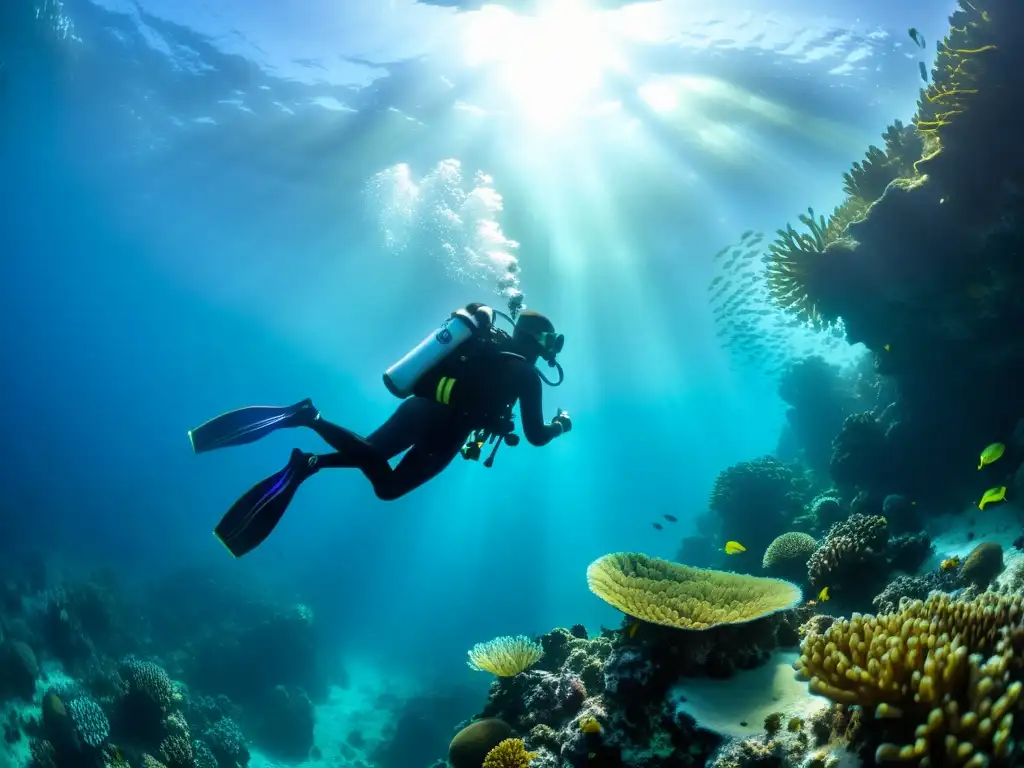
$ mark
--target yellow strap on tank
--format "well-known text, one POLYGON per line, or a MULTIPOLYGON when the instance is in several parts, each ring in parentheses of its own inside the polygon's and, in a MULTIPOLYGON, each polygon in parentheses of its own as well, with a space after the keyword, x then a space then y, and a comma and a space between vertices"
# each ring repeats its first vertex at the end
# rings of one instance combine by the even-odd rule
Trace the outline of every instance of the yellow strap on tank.
POLYGON ((454 378, 442 377, 438 383, 435 394, 436 400, 441 403, 447 405, 449 404, 451 392, 456 380, 454 378))

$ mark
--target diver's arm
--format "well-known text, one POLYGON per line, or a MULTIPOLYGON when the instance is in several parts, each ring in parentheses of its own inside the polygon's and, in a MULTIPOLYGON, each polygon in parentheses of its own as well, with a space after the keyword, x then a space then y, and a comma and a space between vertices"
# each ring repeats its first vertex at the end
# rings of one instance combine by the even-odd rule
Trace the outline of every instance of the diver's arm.
POLYGON ((546 424, 543 417, 542 404, 543 396, 540 378, 530 365, 525 364, 515 367, 519 378, 518 385, 521 423, 525 437, 532 445, 539 446, 545 445, 563 432, 564 426, 557 422, 546 424))

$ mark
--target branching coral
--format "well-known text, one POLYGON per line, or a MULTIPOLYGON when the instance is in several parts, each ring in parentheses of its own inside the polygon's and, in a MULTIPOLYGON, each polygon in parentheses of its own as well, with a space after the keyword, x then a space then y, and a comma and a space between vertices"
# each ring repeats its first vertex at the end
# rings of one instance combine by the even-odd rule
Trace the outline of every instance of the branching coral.
POLYGON ((473 670, 490 672, 500 677, 512 676, 523 672, 542 658, 544 652, 542 646, 525 636, 503 636, 475 645, 468 653, 469 659, 467 663, 473 670))
POLYGON ((1008 763, 1015 750, 1014 717, 1020 711, 1020 658, 1022 605, 1019 597, 1007 598, 986 592, 972 601, 957 601, 943 594, 906 604, 895 613, 839 619, 822 634, 809 634, 802 643, 801 655, 795 666, 800 676, 809 682, 810 690, 843 705, 858 705, 876 718, 866 726, 873 731, 876 761, 913 761, 922 766, 962 765, 974 768, 987 765, 993 760, 1008 763))
POLYGON ((797 605, 802 599, 801 590, 795 585, 785 581, 710 570, 697 569, 636 553, 608 554, 591 564, 587 572, 588 586, 597 596, 627 614, 650 623, 683 629, 700 630, 722 625, 745 623, 797 605))
POLYGON ((830 587, 833 592, 839 589, 852 588, 855 584, 872 585, 879 576, 884 577, 884 557, 888 539, 887 523, 884 517, 855 514, 846 520, 833 525, 819 547, 811 556, 808 562, 808 579, 815 588, 830 587))
POLYGON ((528 768, 532 759, 535 757, 535 753, 527 752, 525 748, 525 742, 521 739, 506 739, 493 748, 486 756, 482 768, 528 768))

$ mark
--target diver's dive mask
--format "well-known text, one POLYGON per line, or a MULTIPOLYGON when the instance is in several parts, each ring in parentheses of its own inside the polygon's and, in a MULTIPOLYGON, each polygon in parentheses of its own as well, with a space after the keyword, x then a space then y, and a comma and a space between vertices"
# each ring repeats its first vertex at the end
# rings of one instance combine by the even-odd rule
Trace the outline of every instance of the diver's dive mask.
POLYGON ((563 350, 565 338, 563 334, 544 331, 540 333, 536 336, 537 340, 541 347, 542 351, 541 356, 546 360, 550 362, 563 350))

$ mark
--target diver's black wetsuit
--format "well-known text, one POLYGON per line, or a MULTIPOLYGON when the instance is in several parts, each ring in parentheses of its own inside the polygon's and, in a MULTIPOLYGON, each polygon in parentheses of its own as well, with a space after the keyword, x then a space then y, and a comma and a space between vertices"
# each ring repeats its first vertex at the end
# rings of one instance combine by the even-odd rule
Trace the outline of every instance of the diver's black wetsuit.
POLYGON ((316 456, 316 468, 359 468, 370 481, 377 496, 383 500, 394 500, 417 488, 440 473, 459 453, 473 431, 487 426, 488 414, 497 413, 519 402, 522 428, 526 438, 532 445, 543 446, 563 431, 559 423, 546 424, 543 417, 541 380, 534 366, 520 356, 502 356, 475 373, 471 380, 459 385, 462 389, 458 404, 446 405, 426 397, 416 396, 403 401, 392 415, 368 437, 364 438, 343 427, 319 418, 310 425, 337 453, 316 456), (407 453, 393 470, 388 461, 407 449, 407 453))

